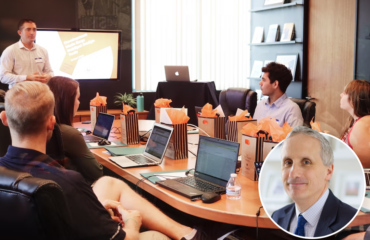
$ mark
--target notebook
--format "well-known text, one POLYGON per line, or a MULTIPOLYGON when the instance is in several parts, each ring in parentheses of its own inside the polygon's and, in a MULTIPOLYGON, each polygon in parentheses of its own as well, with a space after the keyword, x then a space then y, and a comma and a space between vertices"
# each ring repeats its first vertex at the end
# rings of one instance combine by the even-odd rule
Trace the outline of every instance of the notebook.
POLYGON ((98 142, 103 139, 104 139, 108 140, 113 124, 115 117, 116 116, 112 115, 100 112, 98 116, 96 124, 93 132, 92 135, 87 135, 83 136, 85 140, 85 142, 98 142))
POLYGON ((195 198, 199 197, 203 194, 212 192, 219 193, 225 193, 227 183, 230 178, 230 173, 235 173, 239 150, 239 143, 203 136, 199 136, 199 143, 196 164, 194 176, 185 177, 183 178, 169 179, 162 181, 157 181, 157 184, 189 198, 195 198))
POLYGON ((165 69, 166 81, 185 81, 189 82, 190 81, 189 72, 188 66, 182 66, 179 65, 175 66, 164 66, 165 69))
POLYGON ((123 156, 109 157, 110 160, 114 162, 118 165, 123 168, 135 167, 144 166, 151 166, 160 165, 162 162, 170 139, 173 131, 173 128, 161 124, 155 123, 149 137, 143 154, 137 154, 127 155, 123 156))

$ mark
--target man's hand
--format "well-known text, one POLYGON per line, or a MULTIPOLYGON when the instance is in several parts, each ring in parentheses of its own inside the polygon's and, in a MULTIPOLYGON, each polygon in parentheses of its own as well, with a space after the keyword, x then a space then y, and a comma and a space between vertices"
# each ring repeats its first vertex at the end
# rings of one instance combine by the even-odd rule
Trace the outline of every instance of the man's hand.
POLYGON ((116 221, 117 222, 122 223, 122 225, 124 225, 124 221, 123 221, 121 212, 124 211, 125 211, 122 206, 120 202, 115 201, 111 200, 106 200, 102 203, 104 207, 110 214, 112 219, 116 221))
POLYGON ((352 234, 342 239, 343 240, 363 240, 365 236, 365 233, 367 232, 362 232, 358 233, 352 234))
POLYGON ((125 228, 132 228, 138 231, 139 231, 140 228, 142 224, 142 218, 140 212, 136 210, 126 210, 122 208, 123 211, 121 211, 122 218, 125 223, 125 228))
POLYGON ((27 75, 27 76, 26 80, 33 81, 38 81, 43 83, 47 83, 50 78, 50 75, 48 74, 39 75, 39 74, 40 73, 36 72, 31 75, 27 75))

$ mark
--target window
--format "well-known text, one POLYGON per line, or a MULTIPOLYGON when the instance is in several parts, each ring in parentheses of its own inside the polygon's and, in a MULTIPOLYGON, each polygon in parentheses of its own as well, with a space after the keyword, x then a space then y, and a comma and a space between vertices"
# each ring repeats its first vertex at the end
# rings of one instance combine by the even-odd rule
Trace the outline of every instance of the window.
POLYGON ((250 38, 250 0, 137 0, 133 2, 135 10, 134 45, 133 88, 137 91, 156 91, 158 81, 165 81, 164 65, 188 65, 191 80, 206 81, 214 81, 217 89, 221 90, 231 87, 250 87, 248 78, 250 71, 250 49, 248 45, 250 38))

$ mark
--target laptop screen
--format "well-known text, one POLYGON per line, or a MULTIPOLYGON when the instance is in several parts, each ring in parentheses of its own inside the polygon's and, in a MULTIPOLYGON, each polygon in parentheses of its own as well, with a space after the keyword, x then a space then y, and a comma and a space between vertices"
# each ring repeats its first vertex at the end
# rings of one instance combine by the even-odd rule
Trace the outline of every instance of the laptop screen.
POLYGON ((230 174, 235 172, 236 165, 238 157, 239 149, 239 143, 224 140, 203 136, 199 136, 199 142, 197 158, 195 171, 204 174, 226 181, 230 180, 230 174))
POLYGON ((154 125, 153 128, 152 132, 148 140, 148 142, 146 146, 145 152, 154 156, 160 159, 161 159, 163 155, 165 152, 168 141, 171 135, 171 130, 159 127, 160 126, 154 125))
POLYGON ((108 139, 115 117, 114 115, 111 115, 103 113, 99 113, 95 127, 93 133, 93 135, 103 138, 108 139))

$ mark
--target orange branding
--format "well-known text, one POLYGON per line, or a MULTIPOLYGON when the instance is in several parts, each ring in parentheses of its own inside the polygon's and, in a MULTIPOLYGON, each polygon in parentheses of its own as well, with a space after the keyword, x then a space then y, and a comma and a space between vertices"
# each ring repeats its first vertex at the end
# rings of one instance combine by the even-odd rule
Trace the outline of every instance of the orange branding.
POLYGON ((91 108, 91 111, 94 111, 94 108, 91 108))
POLYGON ((245 139, 245 144, 250 145, 250 141, 247 139, 245 139))
POLYGON ((207 120, 203 120, 203 124, 208 124, 208 121, 207 120))
POLYGON ((157 110, 157 113, 160 113, 160 110, 157 110))

